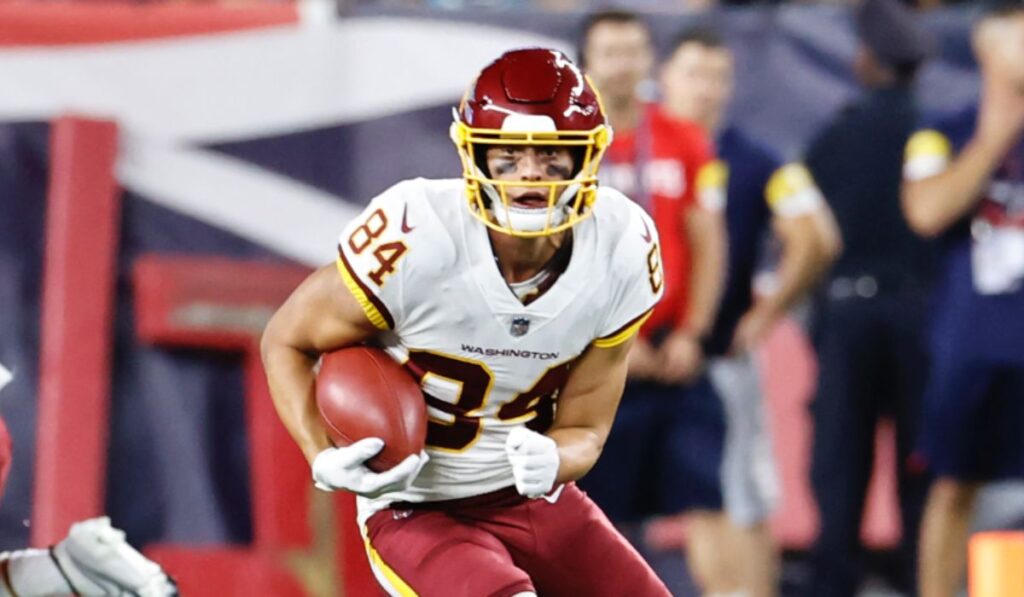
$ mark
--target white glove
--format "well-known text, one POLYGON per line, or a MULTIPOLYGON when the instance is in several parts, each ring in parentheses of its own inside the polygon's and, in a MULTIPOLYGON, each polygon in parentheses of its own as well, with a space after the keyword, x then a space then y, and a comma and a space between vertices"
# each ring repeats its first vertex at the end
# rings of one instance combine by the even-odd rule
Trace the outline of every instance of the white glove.
POLYGON ((52 554, 75 594, 86 596, 125 595, 137 595, 141 597, 166 597, 178 595, 177 587, 156 563, 146 558, 126 542, 124 532, 111 526, 109 518, 99 517, 75 523, 66 538, 52 548, 52 554))
POLYGON ((366 466, 366 461, 377 455, 385 447, 381 438, 365 438, 345 447, 329 448, 316 455, 312 465, 312 475, 316 487, 324 491, 344 489, 365 497, 373 498, 391 492, 407 489, 429 459, 425 452, 408 456, 401 463, 386 471, 378 473, 373 471, 366 466))
POLYGON ((507 456, 512 466, 516 489, 521 495, 531 498, 540 498, 551 491, 557 477, 560 461, 556 442, 551 438, 523 427, 515 427, 507 437, 505 446, 507 456))

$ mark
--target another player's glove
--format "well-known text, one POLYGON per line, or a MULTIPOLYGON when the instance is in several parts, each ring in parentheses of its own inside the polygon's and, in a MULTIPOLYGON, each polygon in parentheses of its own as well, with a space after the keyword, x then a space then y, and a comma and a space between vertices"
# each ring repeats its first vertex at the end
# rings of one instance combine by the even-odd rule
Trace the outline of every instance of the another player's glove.
POLYGON ((366 466, 366 461, 377 455, 384 447, 383 439, 376 438, 365 438, 345 447, 329 448, 316 455, 312 465, 312 475, 316 487, 325 491, 344 489, 363 496, 372 498, 391 492, 407 489, 429 459, 425 452, 408 456, 400 463, 389 470, 378 473, 373 471, 366 466))
POLYGON ((515 427, 507 437, 505 446, 508 459, 512 466, 516 489, 521 495, 531 498, 539 498, 549 493, 552 489, 556 480, 560 462, 557 445, 553 439, 524 427, 515 427))
POLYGON ((111 526, 109 518, 99 517, 75 523, 66 538, 51 548, 51 555, 75 594, 89 597, 111 595, 136 595, 140 597, 168 597, 178 595, 177 587, 156 563, 146 558, 126 542, 124 532, 111 526))

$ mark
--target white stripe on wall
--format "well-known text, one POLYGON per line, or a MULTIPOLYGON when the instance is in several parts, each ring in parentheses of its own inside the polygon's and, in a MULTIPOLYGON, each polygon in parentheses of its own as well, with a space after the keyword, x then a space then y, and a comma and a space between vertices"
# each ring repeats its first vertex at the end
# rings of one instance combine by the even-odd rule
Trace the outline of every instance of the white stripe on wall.
POLYGON ((336 239, 345 224, 362 209, 330 194, 273 172, 215 152, 156 143, 124 135, 118 163, 117 177, 124 187, 141 194, 148 200, 226 230, 301 263, 314 267, 330 263, 335 259, 336 239))
POLYGON ((566 48, 566 42, 523 31, 435 20, 377 17, 348 19, 309 26, 291 25, 259 30, 171 39, 63 47, 0 50, 0 78, 5 90, 0 96, 0 120, 45 119, 62 112, 75 111, 118 120, 123 127, 166 141, 202 143, 235 141, 380 117, 449 102, 456 103, 481 67, 508 48, 535 45, 566 48))

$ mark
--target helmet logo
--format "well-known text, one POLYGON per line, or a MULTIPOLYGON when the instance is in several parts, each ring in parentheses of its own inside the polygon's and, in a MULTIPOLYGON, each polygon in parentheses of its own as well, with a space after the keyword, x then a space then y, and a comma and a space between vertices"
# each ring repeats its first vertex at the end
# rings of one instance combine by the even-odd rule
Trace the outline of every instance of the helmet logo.
POLYGON ((561 69, 544 67, 558 56, 541 52, 513 54, 503 65, 502 82, 506 96, 513 102, 532 103, 551 102, 559 92, 562 82, 562 74, 561 69))

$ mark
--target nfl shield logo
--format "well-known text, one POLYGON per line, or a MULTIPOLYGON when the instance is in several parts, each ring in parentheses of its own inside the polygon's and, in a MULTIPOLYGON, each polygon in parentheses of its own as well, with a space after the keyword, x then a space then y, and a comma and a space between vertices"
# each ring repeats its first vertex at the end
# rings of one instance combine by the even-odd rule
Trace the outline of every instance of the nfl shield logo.
POLYGON ((524 317, 517 317, 512 319, 510 330, 511 334, 517 337, 525 335, 528 332, 530 324, 530 320, 524 317))

